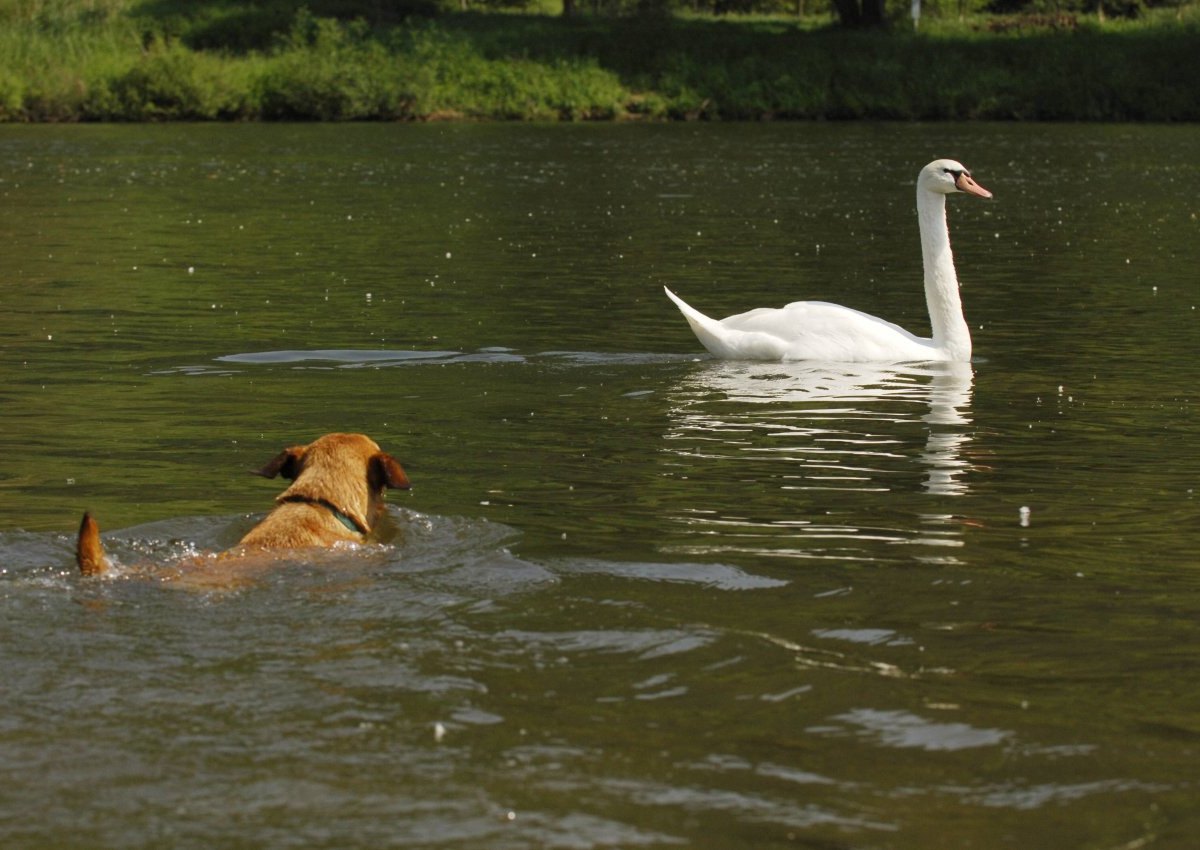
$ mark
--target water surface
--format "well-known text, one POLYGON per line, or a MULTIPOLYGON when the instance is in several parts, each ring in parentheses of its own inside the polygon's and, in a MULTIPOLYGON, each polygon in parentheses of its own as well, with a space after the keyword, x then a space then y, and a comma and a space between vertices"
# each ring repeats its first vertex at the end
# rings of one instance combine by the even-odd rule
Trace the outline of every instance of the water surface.
POLYGON ((6 847, 1006 847, 1189 847, 1197 830, 1200 580, 1195 522, 1200 135, 1191 127, 909 126, 493 127, 376 126, 10 127, 0 128, 0 512, 0 670, 0 831, 6 847), (806 297, 841 302, 926 333, 912 183, 921 164, 941 155, 965 161, 996 199, 951 198, 950 225, 977 357, 971 366, 719 363, 706 356, 660 288, 665 284, 714 316, 806 297), (281 559, 277 569, 226 590, 185 590, 143 568, 229 545, 268 507, 279 484, 245 474, 287 446, 335 429, 367 432, 404 463, 415 489, 393 495, 381 547, 281 559), (83 581, 72 572, 72 533, 83 508, 96 513, 124 570, 111 580, 83 581))

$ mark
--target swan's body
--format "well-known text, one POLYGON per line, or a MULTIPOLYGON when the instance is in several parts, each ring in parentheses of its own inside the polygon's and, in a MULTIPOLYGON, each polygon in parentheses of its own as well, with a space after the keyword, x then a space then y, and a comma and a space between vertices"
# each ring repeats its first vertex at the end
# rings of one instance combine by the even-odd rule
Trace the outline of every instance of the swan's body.
POLYGON ((990 199, 991 193, 977 185, 962 164, 946 159, 931 162, 918 175, 916 196, 924 270, 924 283, 933 337, 921 338, 892 323, 853 309, 820 301, 796 302, 781 308, 759 308, 716 321, 694 309, 668 289, 666 294, 675 302, 704 346, 717 358, 748 360, 817 360, 841 362, 970 361, 972 347, 970 335, 963 313, 946 220, 945 195, 961 191, 990 199))

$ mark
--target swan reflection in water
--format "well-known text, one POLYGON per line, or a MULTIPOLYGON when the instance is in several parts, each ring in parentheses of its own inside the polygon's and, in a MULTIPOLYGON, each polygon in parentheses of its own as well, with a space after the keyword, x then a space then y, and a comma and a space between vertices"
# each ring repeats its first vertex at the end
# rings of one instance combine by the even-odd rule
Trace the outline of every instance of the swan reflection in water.
POLYGON ((695 533, 722 531, 721 551, 762 551, 751 539, 773 538, 768 554, 796 554, 806 557, 855 557, 851 549, 866 540, 957 546, 963 519, 942 513, 924 513, 910 495, 959 496, 967 494, 973 372, 969 363, 862 364, 797 362, 769 363, 713 361, 699 364, 679 381, 671 396, 667 451, 686 461, 684 477, 724 481, 722 490, 741 489, 734 517, 728 509, 693 504, 679 519, 695 533), (779 551, 779 535, 839 542, 840 550, 821 555, 811 549, 779 551), (793 498, 781 498, 781 491, 793 491, 793 498))

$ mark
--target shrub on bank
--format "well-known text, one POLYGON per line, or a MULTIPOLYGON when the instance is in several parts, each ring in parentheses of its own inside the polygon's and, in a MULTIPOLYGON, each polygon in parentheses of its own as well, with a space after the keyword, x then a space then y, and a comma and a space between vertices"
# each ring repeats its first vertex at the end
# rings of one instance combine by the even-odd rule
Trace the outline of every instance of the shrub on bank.
POLYGON ((614 76, 589 61, 506 59, 487 58, 468 40, 425 24, 394 29, 386 39, 379 39, 360 24, 345 26, 329 19, 311 23, 302 17, 287 40, 266 64, 255 89, 263 118, 308 120, 462 118, 522 120, 569 120, 619 117, 628 94, 614 76))
POLYGON ((101 120, 208 120, 245 117, 253 111, 247 97, 244 75, 239 74, 239 66, 209 55, 193 52, 178 44, 155 39, 132 65, 122 71, 98 80, 85 103, 86 117, 101 120))
POLYGON ((331 19, 318 19, 302 9, 289 32, 254 81, 255 97, 261 116, 268 119, 307 120, 342 120, 409 117, 413 96, 398 84, 394 58, 379 42, 371 38, 365 24, 358 22, 346 27, 331 19))

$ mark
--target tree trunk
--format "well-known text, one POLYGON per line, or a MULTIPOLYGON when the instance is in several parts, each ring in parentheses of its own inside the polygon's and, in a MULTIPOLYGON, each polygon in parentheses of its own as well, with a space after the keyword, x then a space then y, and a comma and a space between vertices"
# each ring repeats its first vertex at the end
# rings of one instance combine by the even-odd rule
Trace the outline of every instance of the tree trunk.
POLYGON ((861 26, 861 15, 857 0, 833 0, 834 5, 840 22, 844 27, 855 28, 861 26))
POLYGON ((882 28, 887 26, 887 20, 885 10, 885 0, 863 0, 862 5, 862 25, 866 27, 875 28, 882 28))
POLYGON ((888 24, 885 8, 885 0, 833 0, 834 5, 841 25, 850 28, 885 28, 888 24))

